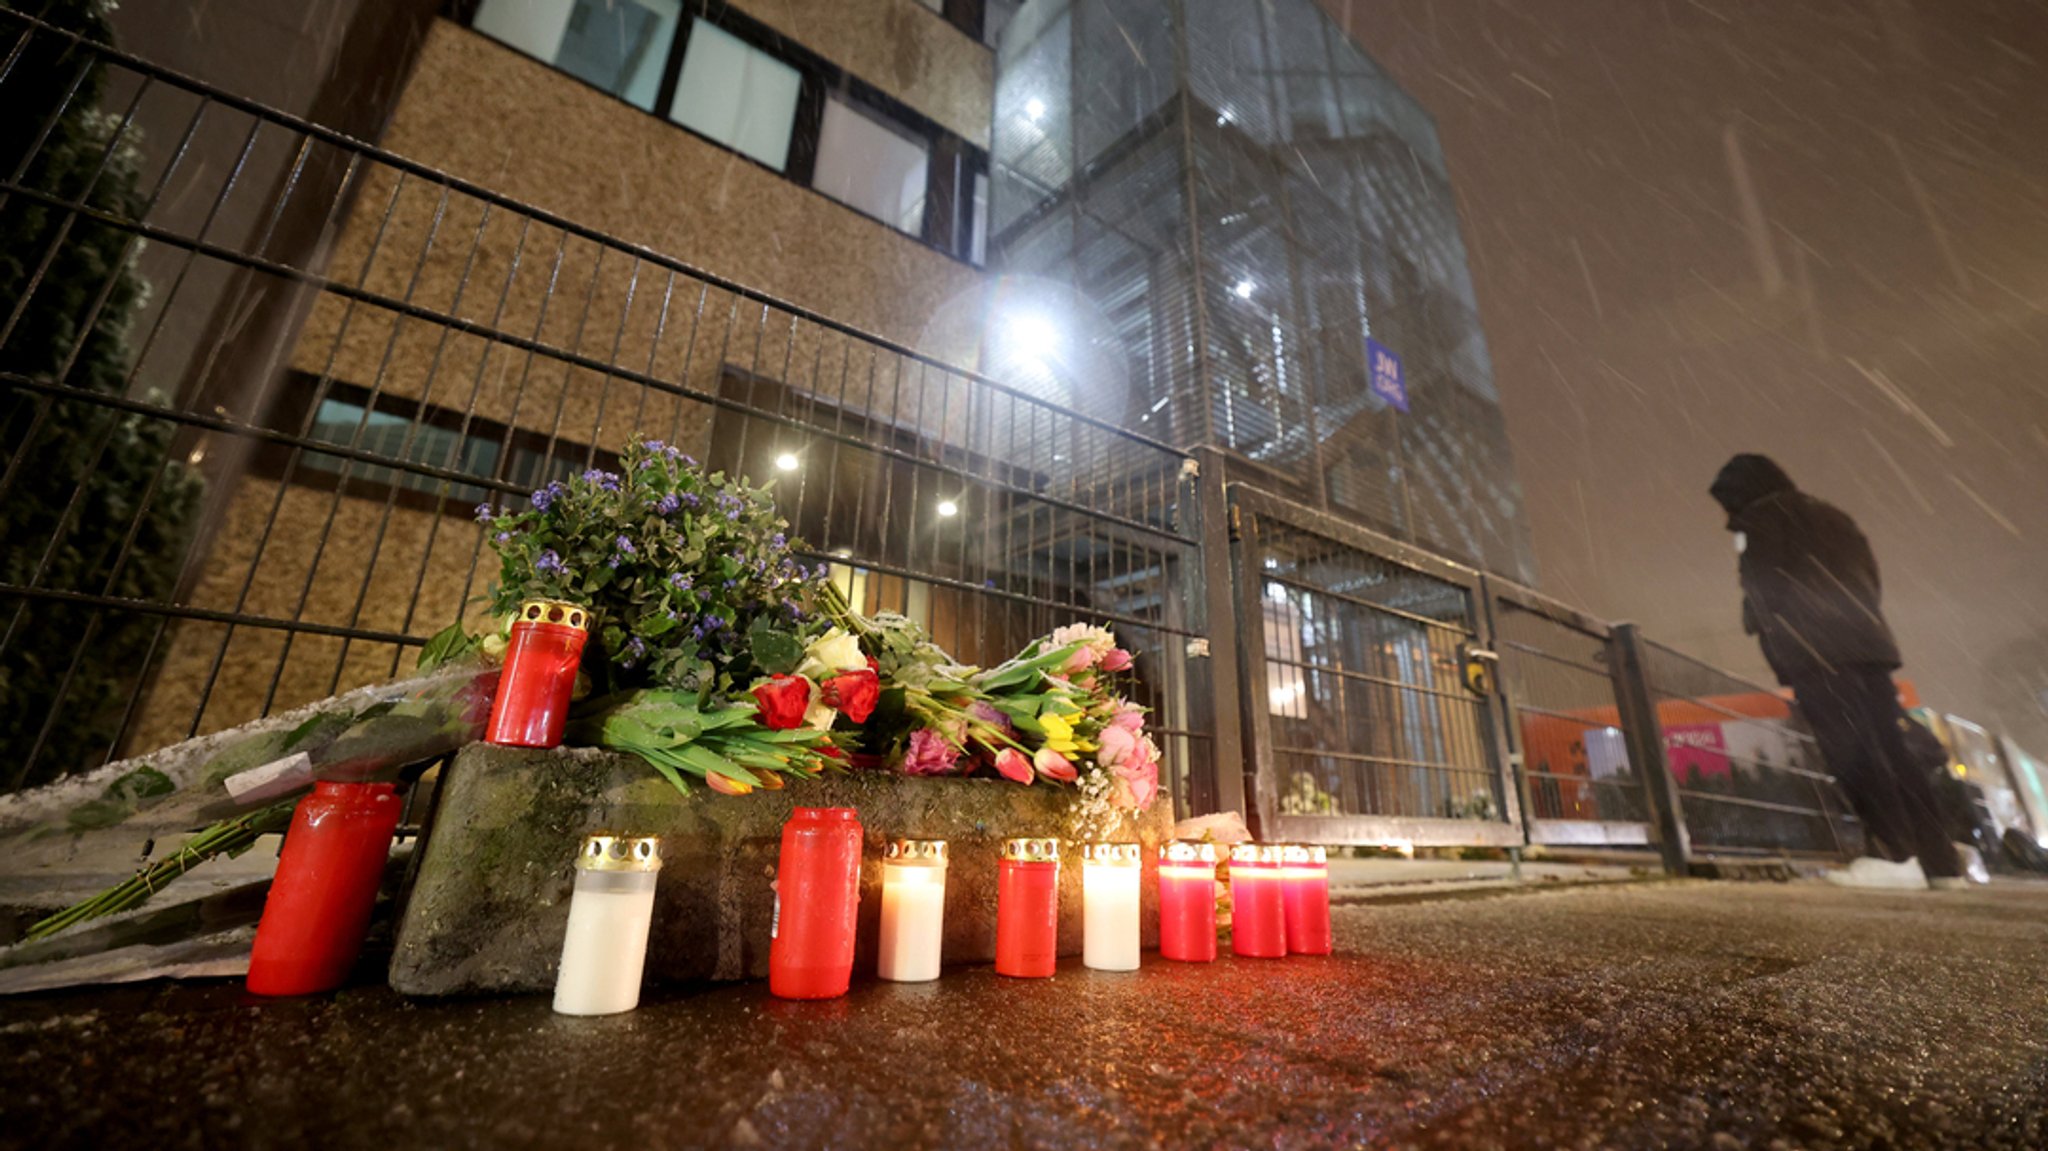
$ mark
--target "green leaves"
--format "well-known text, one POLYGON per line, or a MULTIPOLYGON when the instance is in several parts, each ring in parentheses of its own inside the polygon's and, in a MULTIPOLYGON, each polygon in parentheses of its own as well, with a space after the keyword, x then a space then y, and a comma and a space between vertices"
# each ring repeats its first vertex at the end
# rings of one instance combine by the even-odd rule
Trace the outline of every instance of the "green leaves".
POLYGON ((434 670, 446 664, 465 658, 479 650, 481 643, 481 637, 472 636, 465 631, 462 621, 458 620, 429 639, 419 654, 416 666, 419 673, 423 674, 434 670))
POLYGON ((793 673, 803 658, 805 646, 801 639, 791 631, 778 627, 768 618, 758 618, 750 627, 748 637, 754 662, 763 673, 771 675, 793 673))
POLYGON ((823 733, 805 729, 772 731, 760 724, 752 703, 707 707, 699 695, 676 691, 644 690, 628 693, 579 726, 580 732, 600 745, 640 757, 681 793, 688 794, 690 778, 717 777, 728 785, 719 790, 743 792, 756 787, 775 786, 762 773, 816 775, 826 764, 823 733))

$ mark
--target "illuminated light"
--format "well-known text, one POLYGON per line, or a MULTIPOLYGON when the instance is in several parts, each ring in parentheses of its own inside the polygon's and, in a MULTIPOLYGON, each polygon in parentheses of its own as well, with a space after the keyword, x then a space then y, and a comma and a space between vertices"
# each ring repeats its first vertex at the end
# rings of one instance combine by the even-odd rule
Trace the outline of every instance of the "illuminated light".
POLYGON ((1160 932, 1159 952, 1163 959, 1191 962, 1213 961, 1217 955, 1216 891, 1216 850, 1213 844, 1178 841, 1161 847, 1158 874, 1160 932))
POLYGON ((1241 279, 1234 285, 1233 292, 1239 299, 1249 300, 1256 289, 1254 282, 1248 279, 1241 279))
POLYGON ((939 501, 936 510, 938 515, 944 518, 950 518, 958 515, 959 507, 955 501, 948 499, 939 501))
POLYGON ((778 455, 773 462, 776 469, 783 472, 792 472, 797 470, 801 464, 799 458, 793 453, 784 452, 778 455))
POLYGON ((1026 118, 1033 123, 1037 123, 1046 115, 1047 107, 1042 99, 1034 97, 1027 101, 1024 110, 1026 118))
POLYGON ((921 982, 936 979, 940 973, 947 864, 946 841, 898 840, 888 845, 885 854, 878 968, 879 978, 892 981, 921 982))
POLYGON ((1230 885, 1233 905, 1232 950, 1238 956, 1250 958, 1278 958, 1287 955, 1285 924, 1284 890, 1281 881, 1279 848, 1272 846, 1240 843, 1231 850, 1230 885))
POLYGON ((1218 112, 1216 123, 1219 126, 1226 126, 1234 122, 1234 114, 1230 109, 1225 109, 1218 112))
POLYGON ((1036 354, 1055 349, 1059 341, 1059 331, 1047 317, 1036 313, 1021 313, 1011 316, 1006 322, 1005 333, 1008 340, 1021 352, 1036 354))
POLYGON ((1141 870, 1139 845, 1128 843, 1097 843, 1084 846, 1083 881, 1083 964, 1094 970, 1119 971, 1136 970, 1140 965, 1141 938, 1140 925, 1141 870))

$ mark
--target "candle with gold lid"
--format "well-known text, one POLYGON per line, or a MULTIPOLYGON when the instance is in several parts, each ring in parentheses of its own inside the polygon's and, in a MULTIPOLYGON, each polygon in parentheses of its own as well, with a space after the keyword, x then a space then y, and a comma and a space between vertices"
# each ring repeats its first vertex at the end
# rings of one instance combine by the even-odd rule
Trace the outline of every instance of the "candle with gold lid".
POLYGON ((1137 843, 1092 843, 1083 847, 1083 885, 1084 911, 1083 962, 1088 968, 1111 971, 1130 971, 1139 968, 1141 951, 1140 902, 1142 870, 1137 843))
POLYGON ((661 854, 659 837, 598 833, 586 837, 575 863, 575 880, 553 1004, 555 1012, 572 1015, 602 1015, 632 1010, 638 1004, 661 854))
POLYGON ((1005 841, 999 866, 997 942, 995 968, 998 974, 1015 977, 1044 978, 1054 974, 1057 952, 1059 840, 1050 838, 1014 838, 1005 841))
POLYGON ((522 603, 511 629, 485 741, 505 746, 551 748, 560 744, 591 620, 585 608, 569 602, 535 599, 522 603))
POLYGON ((1230 857, 1230 876, 1232 900, 1233 953, 1240 956, 1265 958, 1286 956, 1287 950, 1284 900, 1280 870, 1280 849, 1272 845, 1240 844, 1233 848, 1230 857))
POLYGON ((1328 883, 1327 853, 1324 847, 1316 845, 1290 845, 1283 848, 1280 870, 1286 925, 1287 951, 1292 954, 1329 954, 1333 949, 1328 883))
POLYGON ((1217 955, 1216 878, 1217 853, 1213 844, 1178 841, 1162 845, 1159 872, 1160 908, 1160 954, 1165 959, 1193 962, 1212 962, 1217 955))
POLYGON ((881 979, 917 983, 938 978, 941 967, 945 892, 948 862, 945 840, 896 839, 884 849, 882 902, 879 945, 878 974, 881 979))

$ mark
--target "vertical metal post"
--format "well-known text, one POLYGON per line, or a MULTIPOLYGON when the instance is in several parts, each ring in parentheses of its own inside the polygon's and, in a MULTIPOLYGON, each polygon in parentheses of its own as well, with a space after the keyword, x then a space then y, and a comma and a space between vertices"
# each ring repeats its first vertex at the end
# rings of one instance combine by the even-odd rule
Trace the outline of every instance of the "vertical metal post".
POLYGON ((1237 612, 1233 596, 1232 546, 1224 460, 1215 449, 1197 448, 1192 468, 1182 471, 1178 506, 1193 512, 1192 533, 1198 544, 1196 562, 1183 568, 1183 590, 1189 613, 1190 631, 1207 637, 1207 658, 1193 657, 1187 660, 1190 698, 1207 704, 1211 726, 1211 758, 1207 779, 1190 779, 1189 813, 1197 815, 1226 811, 1246 812, 1237 612))
MULTIPOLYGON (((1479 642, 1497 655, 1492 664, 1492 697, 1489 701, 1489 714, 1493 717, 1495 754, 1500 770, 1500 787, 1503 811, 1508 821, 1521 829, 1525 842, 1534 842, 1530 826, 1537 815, 1525 770, 1523 739, 1519 725, 1518 702, 1509 689, 1506 660, 1498 622, 1499 603, 1491 577, 1483 575, 1472 584, 1471 594, 1478 599, 1475 614, 1479 627, 1479 642)), ((1513 857, 1519 874, 1519 852, 1513 857)))
POLYGON ((1669 770, 1661 728, 1643 657, 1643 641, 1636 624, 1623 623, 1612 626, 1608 642, 1615 696, 1631 766, 1639 774, 1658 831, 1661 854, 1667 873, 1678 876, 1690 874, 1691 847, 1676 781, 1669 770))
POLYGON ((1274 837, 1282 784, 1278 756, 1273 738, 1268 655, 1266 645, 1265 556, 1259 516, 1232 500, 1232 544, 1231 565, 1234 581, 1233 611, 1238 631, 1239 701, 1244 749, 1240 785, 1245 794, 1244 813, 1254 834, 1261 838, 1274 837))

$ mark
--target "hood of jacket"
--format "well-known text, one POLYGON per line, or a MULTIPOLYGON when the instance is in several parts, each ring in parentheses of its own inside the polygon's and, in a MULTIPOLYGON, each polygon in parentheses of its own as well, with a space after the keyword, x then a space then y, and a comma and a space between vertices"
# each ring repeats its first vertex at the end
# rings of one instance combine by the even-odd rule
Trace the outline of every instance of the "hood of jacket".
POLYGON ((1794 491, 1796 486, 1782 468, 1767 456, 1745 453, 1734 456, 1719 472, 1708 491, 1730 516, 1730 530, 1735 528, 1734 520, 1743 510, 1768 497, 1794 491))

